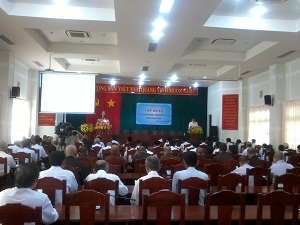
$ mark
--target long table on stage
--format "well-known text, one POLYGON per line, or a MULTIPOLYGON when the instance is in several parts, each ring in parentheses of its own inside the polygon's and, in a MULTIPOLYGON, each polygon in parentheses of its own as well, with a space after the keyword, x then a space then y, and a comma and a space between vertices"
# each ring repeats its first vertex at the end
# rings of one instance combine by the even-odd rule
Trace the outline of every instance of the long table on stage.
MULTIPOLYGON (((118 222, 122 223, 135 222, 142 222, 142 206, 124 205, 117 205, 115 206, 110 206, 110 222, 118 222)), ((186 206, 185 213, 185 220, 189 222, 199 222, 204 220, 204 206, 186 206)), ((257 216, 256 214, 257 206, 255 205, 246 205, 245 221, 255 221, 257 216)), ((79 206, 73 206, 72 205, 70 215, 72 222, 79 222, 79 206)), ((65 218, 64 206, 59 206, 55 206, 59 214, 59 217, 57 223, 63 223, 65 218)), ((172 215, 171 217, 172 221, 179 221, 179 207, 175 205, 172 209, 172 215)), ((155 208, 150 207, 148 213, 148 221, 155 220, 156 216, 155 208)), ((239 217, 239 206, 234 206, 233 209, 232 220, 237 221, 239 217)), ((217 206, 211 206, 211 220, 213 221, 217 220, 217 206)), ((103 222, 103 210, 99 209, 101 210, 96 210, 96 221, 103 222)), ((290 221, 292 217, 292 208, 288 207, 285 214, 285 220, 290 221)), ((263 220, 270 220, 270 213, 267 205, 263 213, 263 220)))

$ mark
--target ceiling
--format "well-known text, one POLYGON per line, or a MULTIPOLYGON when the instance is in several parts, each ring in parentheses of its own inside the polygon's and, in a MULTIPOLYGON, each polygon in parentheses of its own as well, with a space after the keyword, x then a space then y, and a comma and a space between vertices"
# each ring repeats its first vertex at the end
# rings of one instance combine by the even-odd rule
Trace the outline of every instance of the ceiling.
POLYGON ((172 85, 179 86, 190 86, 197 81, 199 85, 206 87, 218 81, 225 80, 236 81, 268 70, 270 65, 287 62, 300 57, 300 0, 255 0, 264 2, 260 5, 251 0, 175 0, 170 13, 159 13, 161 0, 24 0, 1 0, 0 5, 0 49, 12 51, 18 59, 32 69, 43 71, 50 68, 56 71, 98 73, 97 82, 108 83, 110 78, 115 78, 119 84, 137 84, 144 67, 146 78, 143 85, 165 85, 172 75, 176 74, 178 78, 172 85), (150 35, 153 29, 153 22, 159 17, 164 18, 167 24, 163 31, 163 35, 159 41, 154 41, 150 35), (255 6, 262 6, 267 9, 266 13, 259 17, 248 13, 255 6))

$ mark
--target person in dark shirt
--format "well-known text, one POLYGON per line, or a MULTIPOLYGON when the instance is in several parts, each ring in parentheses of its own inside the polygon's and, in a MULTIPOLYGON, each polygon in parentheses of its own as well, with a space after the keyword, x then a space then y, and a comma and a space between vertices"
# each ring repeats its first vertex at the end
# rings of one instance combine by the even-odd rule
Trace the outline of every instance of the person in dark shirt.
POLYGON ((247 150, 247 156, 249 160, 249 165, 255 167, 256 164, 255 163, 258 159, 259 161, 259 157, 258 157, 256 149, 252 147, 249 147, 247 150))
POLYGON ((233 157, 225 151, 227 151, 227 145, 225 143, 221 143, 219 147, 219 154, 215 156, 212 160, 212 162, 217 163, 221 163, 226 160, 233 159, 233 157))
POLYGON ((80 176, 79 184, 83 185, 83 181, 89 174, 89 172, 87 168, 83 163, 76 159, 77 155, 77 149, 75 145, 68 145, 65 150, 66 158, 66 160, 65 165, 70 166, 76 168, 77 168, 78 172, 80 176))

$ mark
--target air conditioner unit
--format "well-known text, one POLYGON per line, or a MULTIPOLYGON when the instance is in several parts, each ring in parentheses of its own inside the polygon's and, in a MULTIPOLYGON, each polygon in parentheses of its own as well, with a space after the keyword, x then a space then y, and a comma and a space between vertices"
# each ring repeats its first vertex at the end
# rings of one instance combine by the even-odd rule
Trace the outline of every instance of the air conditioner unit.
POLYGON ((68 37, 79 38, 90 38, 91 36, 88 32, 84 31, 68 30, 65 31, 65 32, 68 37))
POLYGON ((270 4, 281 4, 286 2, 289 0, 251 0, 249 1, 255 3, 270 4))

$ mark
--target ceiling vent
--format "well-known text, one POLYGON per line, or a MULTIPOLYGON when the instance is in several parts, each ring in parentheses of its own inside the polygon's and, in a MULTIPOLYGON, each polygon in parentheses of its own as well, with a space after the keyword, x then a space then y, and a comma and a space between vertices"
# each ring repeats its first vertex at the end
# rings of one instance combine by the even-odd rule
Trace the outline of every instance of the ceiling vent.
POLYGON ((101 60, 97 59, 82 59, 83 61, 90 62, 97 62, 101 60))
POLYGON ((246 71, 240 74, 241 75, 245 75, 253 71, 246 71))
POLYGON ((289 0, 250 0, 250 2, 258 3, 267 4, 281 4, 286 2, 289 0))
POLYGON ((84 31, 68 30, 66 30, 65 33, 68 37, 77 38, 90 38, 91 36, 88 32, 84 31))
POLYGON ((33 61, 33 64, 34 62, 37 66, 42 67, 43 67, 45 66, 40 63, 41 62, 35 61, 33 61))
POLYGON ((0 35, 0 39, 9 45, 16 45, 14 43, 5 36, 4 35, 0 35))
POLYGON ((237 40, 233 39, 229 39, 221 38, 217 38, 219 39, 215 39, 214 42, 213 40, 211 44, 213 45, 222 46, 226 46, 231 45, 237 40))
POLYGON ((144 72, 149 70, 149 66, 143 66, 142 68, 142 72, 143 70, 144 72))
POLYGON ((158 45, 157 43, 150 43, 148 48, 148 52, 155 52, 158 45))
POLYGON ((276 57, 279 58, 283 58, 287 56, 296 52, 295 50, 291 50, 278 56, 276 57))

